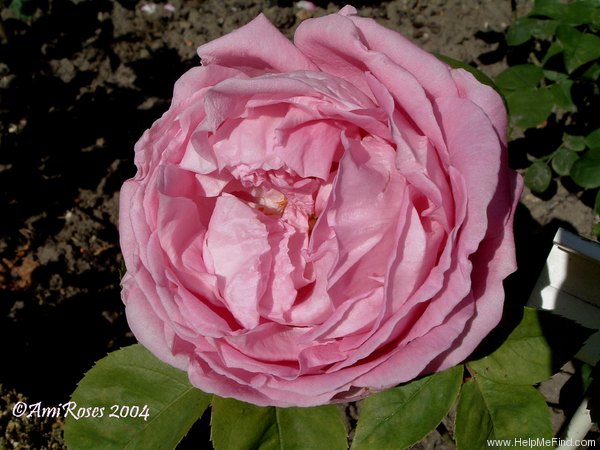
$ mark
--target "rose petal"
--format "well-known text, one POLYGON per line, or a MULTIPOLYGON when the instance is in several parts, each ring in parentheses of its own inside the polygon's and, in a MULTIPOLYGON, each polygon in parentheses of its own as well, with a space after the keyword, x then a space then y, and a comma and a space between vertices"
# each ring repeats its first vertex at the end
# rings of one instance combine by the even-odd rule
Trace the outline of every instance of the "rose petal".
POLYGON ((503 101, 496 91, 491 87, 478 82, 472 74, 462 69, 455 69, 451 71, 451 75, 457 86, 459 96, 469 99, 478 106, 485 112, 496 131, 498 137, 503 145, 506 145, 507 135, 507 112, 503 101))
POLYGON ((248 67, 253 69, 282 72, 298 70, 314 70, 314 65, 300 52, 276 29, 262 13, 246 25, 218 39, 214 40, 199 47, 198 52, 204 66, 211 65, 217 65, 238 68, 248 67))
POLYGON ((400 34, 380 25, 373 19, 357 16, 350 12, 345 12, 346 17, 353 22, 358 29, 365 46, 388 57, 396 64, 400 66, 410 73, 418 80, 420 84, 431 97, 446 96, 457 96, 456 88, 449 72, 449 67, 432 54, 425 51, 400 34))
POLYGON ((217 277, 220 289, 227 307, 245 329, 251 329, 257 326, 259 322, 258 302, 264 293, 265 283, 262 274, 271 272, 271 250, 268 241, 268 229, 257 217, 257 213, 249 207, 233 196, 226 195, 218 198, 214 209, 206 236, 205 247, 205 252, 209 253, 214 267, 214 273, 217 277))
POLYGON ((166 363, 183 370, 187 369, 189 356, 182 354, 173 354, 172 347, 172 341, 168 339, 165 330, 168 326, 163 317, 159 317, 152 308, 148 308, 148 299, 145 292, 142 291, 137 283, 139 279, 147 275, 142 272, 138 272, 135 277, 126 275, 122 281, 123 289, 123 295, 126 300, 126 313, 129 326, 138 340, 142 344, 161 360, 166 363))
POLYGON ((346 144, 346 152, 340 163, 337 176, 330 199, 330 203, 325 212, 329 226, 335 234, 337 242, 337 260, 328 277, 328 290, 335 304, 340 304, 344 299, 353 297, 357 292, 370 290, 380 284, 375 278, 383 277, 390 252, 389 242, 394 233, 401 204, 395 200, 401 198, 405 187, 404 180, 395 169, 393 149, 388 145, 368 138, 360 142, 350 139, 346 144), (363 274, 360 279, 355 278, 356 273, 363 274))

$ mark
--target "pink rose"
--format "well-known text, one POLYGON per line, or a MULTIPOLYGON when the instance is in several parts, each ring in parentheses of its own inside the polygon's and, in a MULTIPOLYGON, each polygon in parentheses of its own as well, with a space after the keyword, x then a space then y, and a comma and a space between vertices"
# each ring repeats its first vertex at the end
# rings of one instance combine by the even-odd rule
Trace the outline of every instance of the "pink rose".
POLYGON ((198 48, 203 65, 188 71, 176 84, 171 108, 145 133, 135 148, 136 176, 124 184, 121 194, 120 231, 127 272, 122 283, 128 321, 138 340, 162 360, 188 372, 191 383, 206 392, 262 405, 305 406, 358 399, 368 394, 456 364, 466 358, 500 319, 504 296, 502 280, 515 269, 512 221, 522 182, 506 165, 506 112, 500 96, 462 69, 453 70, 400 35, 358 15, 349 5, 336 14, 302 22, 292 44, 262 15, 237 31, 198 48))

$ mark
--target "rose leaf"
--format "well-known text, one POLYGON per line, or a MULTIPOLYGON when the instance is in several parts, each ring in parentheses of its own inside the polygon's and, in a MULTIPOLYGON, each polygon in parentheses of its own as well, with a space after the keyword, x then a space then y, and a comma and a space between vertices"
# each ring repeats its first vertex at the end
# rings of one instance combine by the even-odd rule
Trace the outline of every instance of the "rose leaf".
POLYGON ((576 183, 582 187, 590 189, 600 187, 600 147, 590 150, 573 164, 571 171, 571 177, 576 183))
POLYGON ((136 344, 111 353, 97 362, 93 368, 87 372, 72 395, 71 402, 62 406, 66 419, 64 433, 65 442, 70 449, 87 449, 91 448, 124 449, 174 448, 207 408, 211 397, 190 385, 186 373, 163 363, 142 346, 136 344))
POLYGON ((250 448, 264 450, 299 450, 307 448, 325 448, 333 450, 347 450, 347 432, 339 409, 333 405, 305 408, 294 407, 290 408, 260 407, 233 399, 214 396, 212 402, 211 439, 216 450, 245 450, 250 448))
POLYGON ((548 88, 542 88, 531 87, 504 92, 510 116, 511 122, 518 127, 524 129, 536 127, 544 122, 548 117, 552 111, 554 106, 554 96, 548 88))
POLYGON ((515 20, 510 26, 506 35, 506 41, 509 46, 515 46, 520 45, 530 40, 532 36, 538 39, 549 39, 555 32, 558 22, 554 20, 544 20, 527 17, 522 17, 515 20))
POLYGON ((544 192, 549 186, 552 178, 552 174, 550 169, 546 163, 539 161, 532 164, 527 170, 524 177, 524 181, 527 187, 529 187, 532 191, 537 192, 544 192))
POLYGON ((506 339, 501 346, 489 355, 477 360, 468 363, 469 370, 473 370, 483 377, 498 383, 516 385, 532 385, 549 378, 580 349, 585 340, 591 335, 591 331, 565 318, 531 308, 525 308, 522 320, 506 339))
POLYGON ((544 71, 539 67, 532 64, 523 64, 519 65, 513 66, 505 70, 496 77, 496 83, 503 92, 521 89, 537 87, 544 77, 544 71))
POLYGON ((600 146, 600 128, 598 128, 593 131, 585 137, 584 141, 586 146, 590 148, 599 148, 600 146))
POLYGON ((551 162, 552 166, 556 173, 562 176, 568 176, 570 172, 572 166, 575 161, 579 158, 576 152, 565 147, 560 147, 556 152, 553 157, 551 162))
POLYGON ((529 16, 542 16, 556 19, 560 18, 565 15, 566 6, 562 2, 554 0, 539 0, 536 1, 532 11, 529 14, 529 16))
POLYGON ((564 133, 563 136, 563 145, 569 149, 577 152, 585 150, 586 146, 586 141, 585 137, 577 135, 571 135, 564 133))
POLYGON ((557 27, 559 23, 555 20, 537 20, 531 30, 532 35, 536 38, 542 40, 550 39, 554 36, 557 27))
MULTIPOLYGON (((546 67, 548 62, 558 55, 562 54, 564 50, 563 45, 558 41, 554 41, 550 46, 543 57, 541 62, 544 67, 546 67)), ((546 72, 546 78, 552 80, 551 75, 549 78, 546 72)))
POLYGON ((532 29, 537 21, 538 20, 526 17, 522 17, 515 20, 510 26, 507 31, 506 37, 506 41, 509 46, 515 46, 520 45, 528 41, 532 36, 532 29))
POLYGON ((454 402, 459 392, 462 381, 463 366, 456 366, 443 372, 437 373, 401 386, 372 395, 361 402, 360 413, 353 444, 352 450, 367 450, 379 448, 385 448, 404 449, 419 441, 435 428, 447 414, 454 402))
POLYGON ((525 446, 536 449, 551 448, 552 427, 548 408, 542 395, 533 386, 513 386, 496 383, 488 379, 476 375, 464 385, 458 403, 455 428, 455 438, 458 450, 485 449, 499 448, 516 449, 525 446))
MULTIPOLYGON (((581 80, 582 79, 586 81, 597 81, 600 77, 600 65, 597 61, 588 67, 581 76, 581 80)), ((600 12, 599 15, 600 17, 600 12)))
POLYGON ((560 25, 557 30, 557 35, 558 39, 562 44, 564 48, 564 60, 568 73, 572 73, 582 65, 600 58, 600 37, 595 35, 581 32, 574 28, 566 25, 560 25))
POLYGON ((597 15, 599 3, 592 1, 585 0, 570 2, 566 5, 565 11, 559 19, 563 23, 576 26, 588 24, 592 23, 597 15))
POLYGON ((577 108, 574 103, 571 94, 571 89, 573 84, 573 80, 562 80, 550 86, 549 89, 553 96, 555 104, 564 110, 570 112, 576 112, 577 108))

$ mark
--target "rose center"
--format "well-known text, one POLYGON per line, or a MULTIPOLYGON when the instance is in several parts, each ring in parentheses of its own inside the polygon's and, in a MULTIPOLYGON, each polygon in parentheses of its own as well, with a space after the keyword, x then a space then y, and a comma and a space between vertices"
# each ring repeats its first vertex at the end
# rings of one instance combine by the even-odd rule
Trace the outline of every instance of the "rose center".
POLYGON ((259 188, 254 188, 251 192, 252 197, 255 199, 255 208, 267 215, 272 216, 282 217, 285 211, 288 201, 287 197, 282 193, 275 189, 270 189, 266 190, 259 188))

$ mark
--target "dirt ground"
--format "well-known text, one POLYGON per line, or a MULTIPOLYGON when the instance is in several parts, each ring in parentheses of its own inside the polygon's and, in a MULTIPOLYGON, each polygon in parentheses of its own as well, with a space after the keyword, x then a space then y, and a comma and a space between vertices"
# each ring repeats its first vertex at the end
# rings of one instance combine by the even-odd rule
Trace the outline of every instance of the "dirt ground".
MULTIPOLYGON (((122 260, 119 252, 117 226, 118 192, 123 181, 134 174, 133 146, 143 131, 168 108, 174 81, 186 70, 199 63, 195 48, 242 25, 262 11, 289 37, 300 22, 311 14, 289 1, 265 0, 179 0, 150 2, 133 0, 31 0, 31 17, 17 18, 7 7, 1 10, 4 31, 0 35, 0 175, 2 216, 0 223, 0 340, 2 347, 0 366, 0 448, 63 448, 61 420, 18 420, 11 415, 12 404, 20 400, 51 405, 66 401, 85 371, 106 353, 134 342, 125 320, 118 290, 122 260)), ((502 34, 514 17, 525 12, 531 3, 505 0, 398 0, 386 2, 368 1, 354 2, 359 12, 407 35, 423 47, 475 65, 492 77, 505 67, 506 48, 502 34)), ((544 260, 558 224, 590 236, 594 218, 577 191, 558 183, 552 196, 541 198, 526 191, 517 218, 517 236, 521 268, 508 285, 520 300, 527 297, 544 260)), ((452 425, 447 423, 415 448, 453 448, 444 434, 452 425)), ((190 448, 207 439, 206 427, 200 423, 179 447, 190 448)), ((319 7, 314 16, 337 11, 344 3, 315 2, 319 7)))

